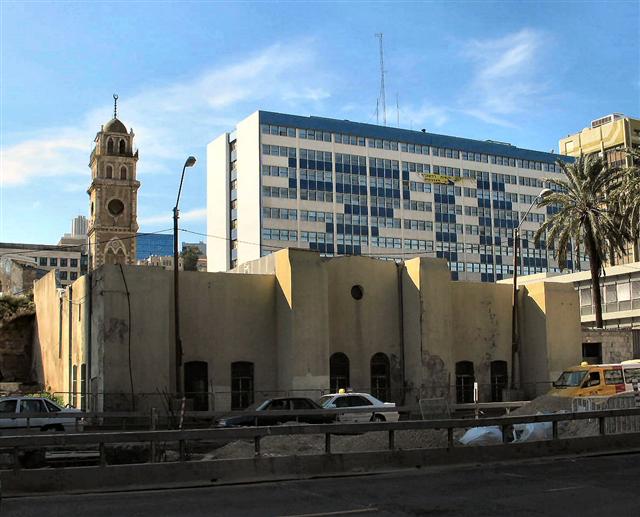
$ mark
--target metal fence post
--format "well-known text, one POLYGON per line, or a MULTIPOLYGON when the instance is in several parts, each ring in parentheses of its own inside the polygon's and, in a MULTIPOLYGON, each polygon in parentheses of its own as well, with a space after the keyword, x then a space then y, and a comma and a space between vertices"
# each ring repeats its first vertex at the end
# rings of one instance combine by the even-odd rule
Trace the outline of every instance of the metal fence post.
POLYGON ((106 466, 106 459, 105 446, 103 442, 100 442, 99 445, 100 465, 102 467, 106 466))
POLYGON ((605 421, 605 417, 601 417, 598 417, 599 427, 599 433, 600 435, 604 435, 606 434, 605 421))
POLYGON ((187 461, 186 460, 186 446, 185 441, 186 440, 183 439, 179 440, 179 458, 181 462, 187 461))
POLYGON ((329 433, 325 433, 325 454, 331 454, 331 434, 329 433))
POLYGON ((454 435, 453 428, 448 426, 447 431, 447 445, 450 450, 454 447, 454 435))
POLYGON ((395 433, 392 429, 387 432, 389 433, 388 440, 389 450, 394 450, 395 448, 395 433))
POLYGON ((259 456, 261 453, 261 437, 259 436, 255 436, 254 439, 254 452, 256 456, 259 456))
POLYGON ((558 421, 555 421, 555 419, 552 423, 552 436, 553 440, 557 440, 558 438, 558 421))
MULTIPOLYGON (((155 407, 151 408, 150 415, 150 430, 156 430, 157 424, 157 411, 155 407)), ((150 462, 153 463, 156 461, 156 444, 154 439, 150 443, 150 462)))

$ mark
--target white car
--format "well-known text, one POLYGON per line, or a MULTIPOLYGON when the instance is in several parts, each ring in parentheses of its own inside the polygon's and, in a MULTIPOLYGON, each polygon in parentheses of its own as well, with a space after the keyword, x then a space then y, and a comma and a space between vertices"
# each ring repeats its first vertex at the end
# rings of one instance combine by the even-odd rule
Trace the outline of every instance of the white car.
POLYGON ((371 408, 371 412, 366 411, 349 413, 343 413, 338 416, 338 421, 350 423, 365 422, 375 421, 380 422, 388 421, 395 422, 399 421, 399 412, 389 410, 381 411, 375 411, 376 408, 396 408, 395 403, 381 401, 371 395, 366 393, 340 392, 341 393, 330 394, 322 396, 318 401, 321 406, 326 409, 357 408, 371 408))
POLYGON ((59 412, 72 413, 81 413, 80 410, 73 408, 64 408, 47 398, 39 397, 10 396, 8 397, 0 398, 0 429, 19 429, 28 427, 45 431, 51 430, 62 431, 66 431, 81 430, 83 420, 70 417, 53 418, 48 415, 59 412), (28 423, 26 417, 21 417, 20 413, 38 413, 43 415, 41 416, 30 417, 28 423))

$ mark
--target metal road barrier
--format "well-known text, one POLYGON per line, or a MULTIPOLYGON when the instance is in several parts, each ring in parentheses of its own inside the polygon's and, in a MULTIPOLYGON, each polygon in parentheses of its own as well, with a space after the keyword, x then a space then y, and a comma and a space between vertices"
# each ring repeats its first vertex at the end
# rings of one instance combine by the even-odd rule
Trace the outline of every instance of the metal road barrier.
MULTIPOLYGON (((187 443, 201 441, 228 442, 238 440, 253 440, 255 456, 261 456, 261 440, 268 436, 325 435, 324 454, 332 455, 332 435, 359 434, 380 431, 388 432, 388 450, 395 451, 395 432, 411 430, 447 430, 447 449, 457 448, 454 439, 454 430, 475 427, 498 426, 502 431, 503 443, 508 444, 508 432, 514 424, 551 422, 552 426, 552 441, 558 440, 558 422, 597 419, 599 436, 606 436, 606 419, 630 416, 640 417, 640 408, 601 411, 529 415, 479 419, 453 419, 422 421, 376 422, 361 423, 309 424, 255 427, 176 430, 135 431, 68 434, 64 433, 45 433, 20 436, 0 436, 0 451, 7 450, 13 452, 13 470, 21 470, 20 451, 52 448, 98 446, 100 466, 107 466, 106 445, 139 443, 149 447, 152 452, 158 443, 177 443, 179 463, 188 461, 187 443)), ((148 463, 158 463, 155 454, 150 454, 148 463)), ((319 412, 299 411, 281 413, 315 414, 319 412)))

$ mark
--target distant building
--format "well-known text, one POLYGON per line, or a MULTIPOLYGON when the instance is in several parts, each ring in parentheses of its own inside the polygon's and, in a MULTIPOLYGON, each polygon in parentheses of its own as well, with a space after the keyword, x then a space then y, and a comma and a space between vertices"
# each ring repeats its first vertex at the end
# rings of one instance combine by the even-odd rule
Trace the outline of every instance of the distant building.
MULTIPOLYGON (((640 149, 640 119, 629 117, 619 113, 614 113, 592 121, 589 127, 583 129, 579 132, 560 139, 559 143, 560 153, 575 157, 582 155, 597 154, 605 158, 611 166, 632 166, 632 159, 624 150, 629 149, 640 149)), ((626 256, 619 260, 619 264, 640 261, 640 249, 639 242, 628 244, 626 256)))
POLYGON ((52 245, 13 243, 0 243, 0 258, 16 258, 27 259, 21 264, 27 264, 30 260, 40 269, 45 271, 56 270, 59 283, 63 286, 68 285, 87 272, 88 256, 83 251, 85 245, 81 242, 77 244, 52 245))
POLYGON ((0 258, 0 294, 7 295, 12 295, 25 294, 33 289, 34 282, 43 277, 50 270, 39 267, 35 258, 27 256, 15 255, 5 255, 0 258))
MULTIPOLYGON (((137 262, 137 265, 143 266, 158 267, 168 270, 173 270, 174 264, 174 259, 173 255, 161 256, 152 255, 147 258, 137 262)), ((178 270, 183 271, 183 260, 180 256, 178 263, 178 270)))
POLYGON ((71 236, 82 236, 86 237, 88 230, 88 219, 84 216, 80 215, 72 220, 72 225, 71 236))
POLYGON ((136 246, 137 248, 136 255, 137 262, 145 260, 152 256, 173 256, 173 235, 137 233, 136 238, 136 246))

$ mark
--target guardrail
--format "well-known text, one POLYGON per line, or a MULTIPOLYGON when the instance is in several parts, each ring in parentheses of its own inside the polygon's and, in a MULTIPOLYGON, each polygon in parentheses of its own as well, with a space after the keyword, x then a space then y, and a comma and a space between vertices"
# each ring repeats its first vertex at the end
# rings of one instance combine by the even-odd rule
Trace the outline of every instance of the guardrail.
POLYGON ((180 462, 187 461, 187 442, 203 441, 226 442, 245 439, 252 439, 254 443, 254 452, 256 456, 261 456, 261 440, 266 437, 277 436, 310 435, 325 435, 324 454, 332 454, 332 435, 345 434, 359 434, 378 431, 388 432, 388 450, 395 450, 395 432, 410 430, 447 430, 447 449, 455 448, 454 430, 476 427, 499 426, 502 431, 503 443, 508 443, 508 431, 511 425, 519 424, 552 422, 552 440, 558 440, 558 422, 597 419, 599 436, 606 435, 605 419, 629 416, 640 416, 640 408, 588 412, 548 414, 544 415, 512 416, 475 420, 465 419, 454 419, 423 421, 378 422, 346 424, 308 424, 302 425, 204 429, 115 432, 68 434, 57 433, 22 436, 8 436, 0 437, 0 449, 10 449, 13 453, 13 470, 20 470, 20 450, 25 449, 41 449, 52 447, 98 446, 100 466, 107 466, 105 445, 140 443, 148 444, 150 448, 149 463, 156 463, 155 448, 158 442, 178 444, 178 457, 180 462))

